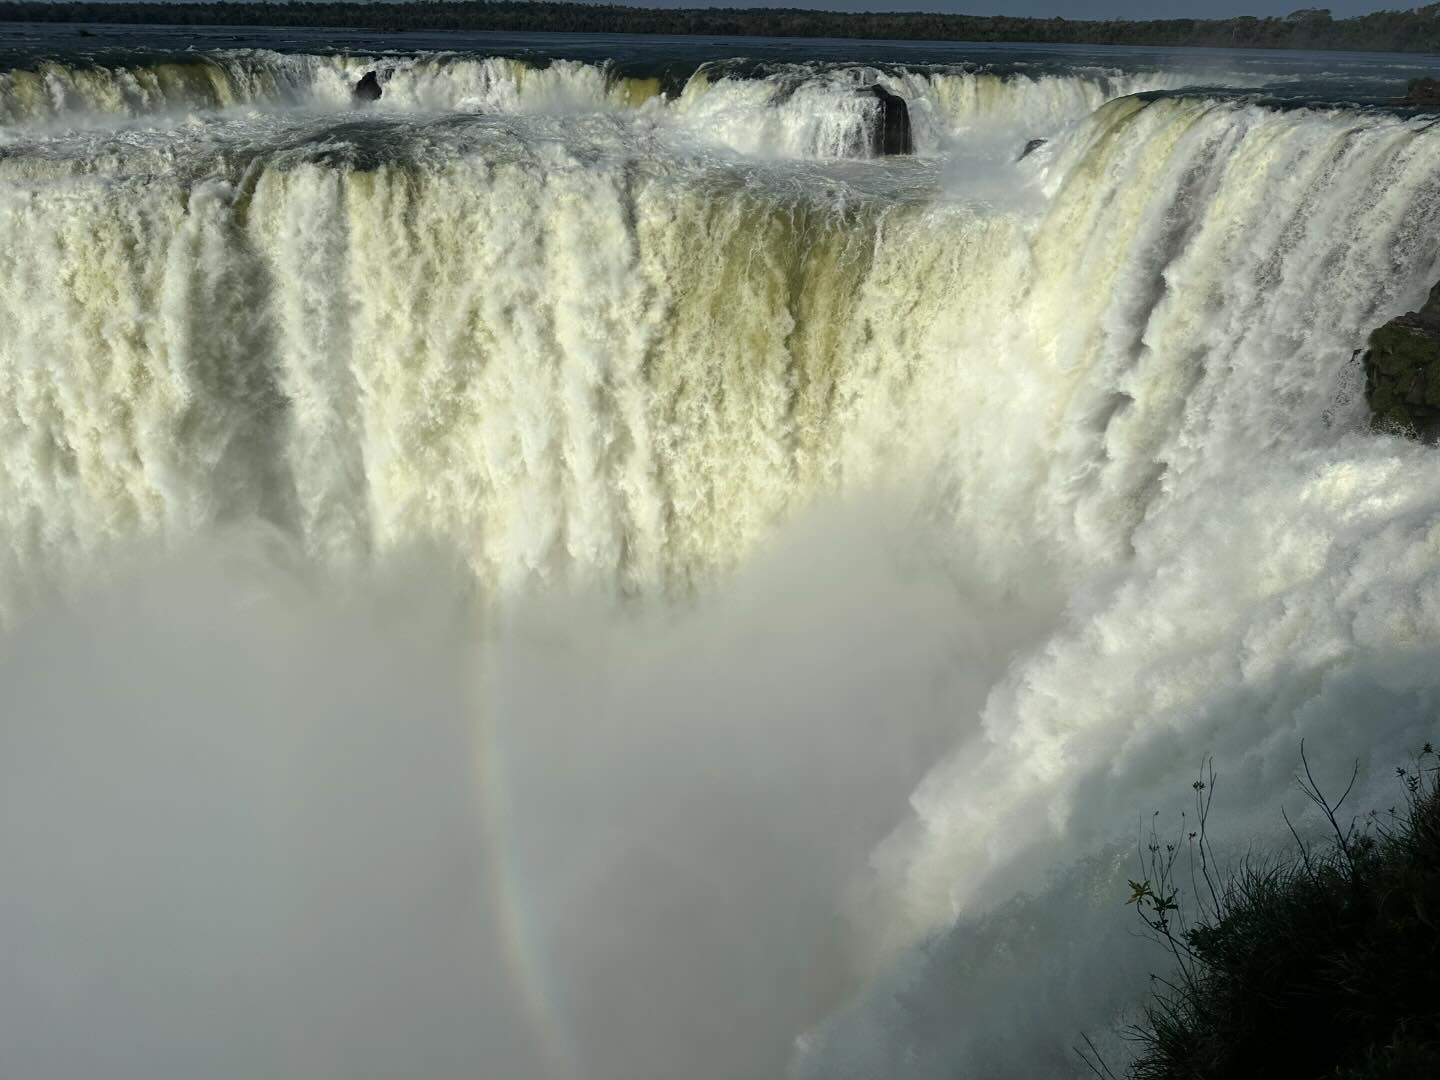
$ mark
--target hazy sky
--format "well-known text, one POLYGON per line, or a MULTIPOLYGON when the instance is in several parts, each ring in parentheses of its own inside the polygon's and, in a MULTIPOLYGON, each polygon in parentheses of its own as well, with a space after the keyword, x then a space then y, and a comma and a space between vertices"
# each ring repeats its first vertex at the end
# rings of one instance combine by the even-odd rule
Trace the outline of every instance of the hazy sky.
MULTIPOLYGON (((1319 5, 1287 0, 782 0, 776 3, 757 0, 723 0, 710 4, 695 0, 620 0, 633 6, 678 7, 716 6, 725 7, 800 7, 832 10, 891 11, 932 10, 968 14, 1061 17, 1078 19, 1199 17, 1214 18, 1245 14, 1261 16, 1284 15, 1299 8, 1319 5)), ((1398 0, 1387 3, 1382 0, 1342 0, 1329 6, 1336 18, 1385 9, 1405 9, 1418 5, 1398 0)))
MULTIPOLYGON (((588 2, 613 2, 635 7, 683 8, 710 7, 780 7, 846 11, 936 11, 962 14, 1085 19, 1125 18, 1129 19, 1202 18, 1221 18, 1239 15, 1282 16, 1301 8, 1322 6, 1300 0, 710 0, 588 0, 588 2)), ((1341 18, 1382 10, 1405 10, 1422 5, 1414 0, 1337 0, 1328 6, 1334 17, 1341 18)))
MULTIPOLYGON (((1239 15, 1282 16, 1300 8, 1317 7, 1323 3, 1305 3, 1301 0, 710 0, 589 0, 589 2, 614 2, 635 7, 685 8, 706 7, 780 7, 848 11, 936 11, 965 14, 1084 19, 1126 18, 1135 19, 1159 19, 1179 17, 1221 18, 1239 15)), ((1328 7, 1336 18, 1383 10, 1405 10, 1422 5, 1423 0, 1337 0, 1328 7)))

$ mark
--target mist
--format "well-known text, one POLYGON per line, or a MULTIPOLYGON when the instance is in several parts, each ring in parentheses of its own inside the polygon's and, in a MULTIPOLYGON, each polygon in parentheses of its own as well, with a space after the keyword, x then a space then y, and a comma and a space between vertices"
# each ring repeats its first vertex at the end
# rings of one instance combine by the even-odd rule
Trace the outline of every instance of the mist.
POLYGON ((0 954, 0 1073, 17 1078, 210 1076, 602 1078, 779 1076, 799 1034, 851 995, 867 963, 853 903, 870 849, 906 814, 908 794, 938 752, 975 719, 985 688, 1034 624, 999 612, 893 537, 842 512, 813 516, 710 597, 645 606, 571 595, 482 607, 463 577, 435 558, 400 559, 365 583, 327 581, 271 541, 230 538, 207 551, 147 566, 19 621, 0 654, 7 720, 0 728, 0 954))
MULTIPOLYGON (((1201 747, 1219 753, 1223 790, 1217 839, 1234 858, 1279 836, 1281 804, 1306 828, 1288 773, 1304 735, 1347 752, 1370 740, 1363 797, 1375 806, 1383 757, 1422 735, 1440 700, 1440 684, 1423 652, 1399 645, 1317 672, 1284 671, 1257 687, 1214 695, 1194 733, 1157 723, 1145 753, 1125 749, 1036 794, 1024 761, 1001 768, 1005 739, 984 730, 1071 622, 1097 616, 993 595, 873 505, 821 510, 784 530, 742 571, 688 601, 638 603, 572 593, 489 599, 433 552, 413 552, 357 579, 321 574, 274 537, 227 536, 185 556, 140 565, 20 620, 0 653, 8 709, 0 734, 0 1073, 28 1078, 213 1076, 586 1078, 1074 1076, 1082 1033, 1120 1064, 1128 1051, 1118 1033, 1163 959, 1118 900, 1146 811, 1175 827, 1201 747), (1004 814, 983 836, 952 817, 947 866, 958 918, 913 921, 937 788, 965 815, 979 802, 1004 814), (1363 739, 1345 725, 1368 709, 1375 723, 1363 739), (1295 704, 1293 724, 1273 724, 1276 700, 1295 704)), ((1333 753, 1319 767, 1333 781, 1347 764, 1333 753)))

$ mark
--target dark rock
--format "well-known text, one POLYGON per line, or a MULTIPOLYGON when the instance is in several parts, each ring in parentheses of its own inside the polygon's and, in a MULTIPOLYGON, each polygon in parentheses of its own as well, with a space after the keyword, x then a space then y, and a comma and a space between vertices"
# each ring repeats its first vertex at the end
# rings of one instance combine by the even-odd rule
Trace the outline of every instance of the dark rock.
POLYGON ((873 96, 879 104, 879 119, 871 134, 871 149, 874 156, 906 155, 914 153, 912 132, 907 103, 903 98, 889 91, 884 87, 876 84, 861 89, 861 93, 873 96))
POLYGON ((1033 138, 1027 142, 1016 161, 1023 160, 1036 150, 1047 143, 1048 140, 1044 138, 1033 138))
POLYGON ((1440 80, 1426 77, 1409 80, 1406 96, 1402 100, 1402 104, 1417 105, 1440 105, 1440 80))
POLYGON ((1366 381, 1366 397, 1372 411, 1372 427, 1378 430, 1402 431, 1430 444, 1440 439, 1440 284, 1436 285, 1420 311, 1407 313, 1389 321, 1371 334, 1362 360, 1366 381))
POLYGON ((383 93, 377 72, 372 70, 368 72, 358 81, 353 90, 353 99, 358 102, 370 102, 380 99, 383 93))

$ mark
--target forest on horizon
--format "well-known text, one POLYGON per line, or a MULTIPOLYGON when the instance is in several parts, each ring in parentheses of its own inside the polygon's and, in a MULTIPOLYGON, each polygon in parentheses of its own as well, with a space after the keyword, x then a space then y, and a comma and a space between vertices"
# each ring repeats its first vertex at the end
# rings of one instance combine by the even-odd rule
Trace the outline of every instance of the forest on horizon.
POLYGON ((446 30, 853 38, 950 41, 1264 48, 1417 52, 1440 51, 1440 3, 1335 20, 1328 9, 1302 9, 1282 17, 1239 17, 1226 19, 1084 20, 914 12, 856 13, 784 8, 703 8, 663 9, 545 0, 419 0, 361 3, 344 0, 216 0, 212 2, 51 2, 47 0, 0 0, 0 21, 351 28, 393 32, 446 30))

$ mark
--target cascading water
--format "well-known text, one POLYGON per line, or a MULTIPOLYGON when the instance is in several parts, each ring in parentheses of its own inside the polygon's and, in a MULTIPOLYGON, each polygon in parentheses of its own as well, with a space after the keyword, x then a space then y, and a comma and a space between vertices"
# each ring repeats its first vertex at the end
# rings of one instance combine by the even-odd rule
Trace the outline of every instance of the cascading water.
POLYGON ((918 115, 923 148, 937 149, 947 137, 988 121, 1046 131, 1085 115, 1107 100, 1133 92, 1186 86, 1186 76, 1161 71, 1130 73, 1099 69, 1048 75, 948 69, 915 71, 852 65, 703 63, 683 78, 627 74, 612 64, 560 59, 540 63, 519 58, 444 54, 418 56, 286 54, 262 49, 237 49, 205 53, 138 58, 105 56, 83 63, 38 59, 0 74, 0 127, 8 138, 48 128, 171 125, 178 117, 236 110, 332 111, 349 105, 356 81, 372 70, 383 83, 380 112, 522 114, 657 111, 710 141, 749 153, 789 157, 862 157, 871 109, 858 88, 879 83, 904 96, 918 115))
MULTIPOLYGON (((322 583, 384 579, 418 550, 438 554, 496 623, 471 632, 494 729, 480 765, 502 922, 525 881, 525 1005, 568 1034, 509 1077, 709 1075, 867 1076, 1063 1074, 1076 1031, 1104 1029, 1135 997, 1115 976, 1084 978, 1090 948, 1124 953, 1127 977, 1147 962, 1111 921, 1112 848, 1140 811, 1172 806, 1207 753, 1229 781, 1227 810, 1254 829, 1275 824, 1302 736, 1377 778, 1433 733, 1440 634, 1440 474, 1427 447, 1369 431, 1352 356, 1376 324, 1417 305, 1440 274, 1440 136, 1431 119, 1368 106, 1274 103, 1304 77, 1147 67, 709 62, 651 75, 617 63, 470 54, 345 55, 230 48, 193 56, 31 56, 0 73, 0 584, 20 700, 52 701, 24 635, 57 596, 82 597, 134 553, 179 552, 251 529, 322 583), (681 917, 671 939, 625 884, 593 900, 630 949, 595 970, 641 958, 624 1008, 597 989, 562 896, 617 833, 653 842, 633 871, 650 903, 685 869, 684 903, 735 915, 696 956, 728 997, 687 1011, 643 941, 698 941, 681 917), (617 811, 596 777, 550 755, 611 736, 692 778, 660 789, 680 827, 617 811), (746 778, 766 840, 742 830, 677 746, 677 729, 746 778), (907 99, 918 151, 912 159, 867 160, 875 83, 907 99), (687 658, 712 655, 725 684, 761 686, 747 708, 825 717, 756 733, 732 710, 692 704, 716 676, 687 658), (540 718, 576 710, 549 682, 593 691, 594 725, 552 731, 540 718), (572 597, 557 653, 515 630, 572 597), (673 698, 741 738, 645 711, 673 698), (808 926, 769 939, 747 923, 774 911, 808 926), (381 75, 382 100, 354 107, 350 88, 368 70, 381 75), (593 797, 572 813, 534 802, 553 788, 593 797), (796 773, 830 769, 846 790, 797 789, 796 773), (832 695, 772 674, 787 654, 801 679, 835 683, 832 695), (1024 891, 1040 897, 1023 930, 1005 921, 1024 891), (732 1024, 750 1035, 743 1060, 720 1049, 732 1024), (671 1042, 652 1033, 649 1018, 673 1007, 671 1042), (996 969, 993 941, 1024 961, 996 969)), ((25 719, 7 733, 11 761, 64 761, 25 719)), ((32 1034, 19 1076, 69 1058, 32 1034)), ((607 765, 642 788, 652 773, 617 754, 607 765)), ((30 907, 0 904, 36 940, 30 907)), ((51 971, 36 945, 24 971, 51 971)))

